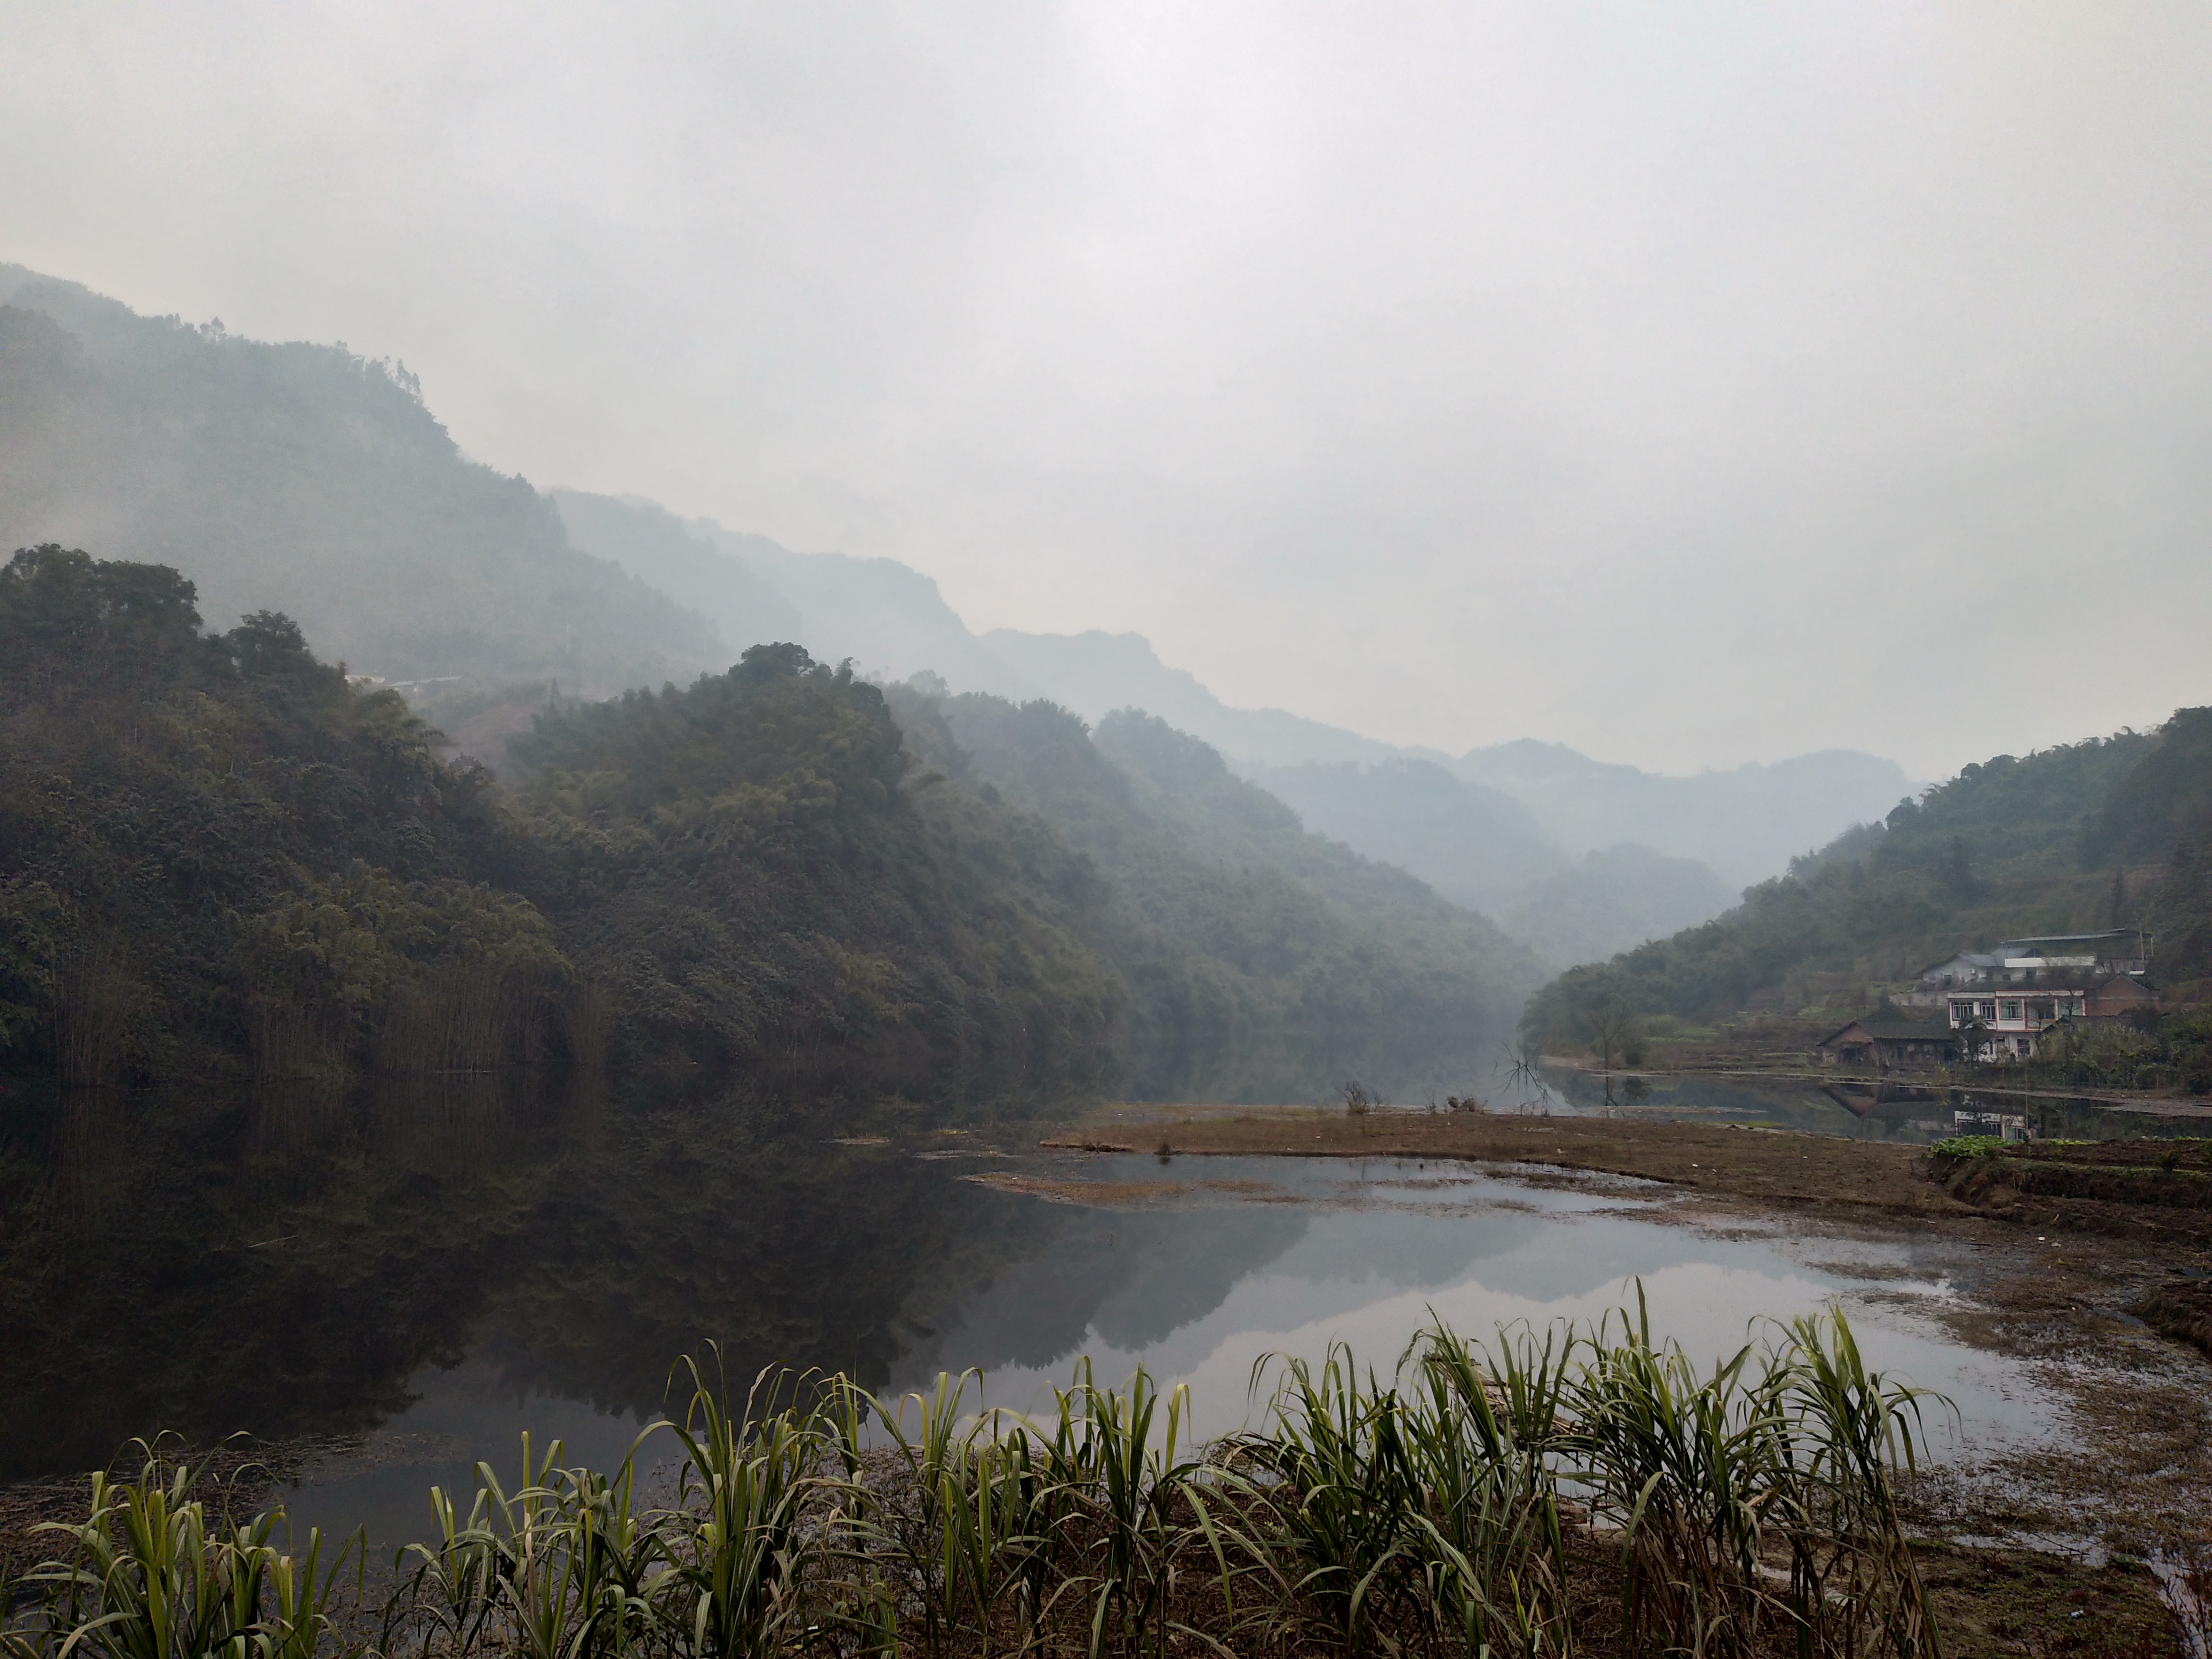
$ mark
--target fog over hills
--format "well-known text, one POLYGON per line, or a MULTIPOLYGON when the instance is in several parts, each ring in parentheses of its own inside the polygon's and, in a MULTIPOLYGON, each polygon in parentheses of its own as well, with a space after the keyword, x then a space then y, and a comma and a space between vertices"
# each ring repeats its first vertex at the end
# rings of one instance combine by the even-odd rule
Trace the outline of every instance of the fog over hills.
POLYGON ((1163 664, 1147 638, 1133 633, 1111 635, 1096 630, 1062 636, 998 629, 983 635, 985 643, 1019 676, 1064 706, 1094 721, 1122 707, 1139 707, 1213 744, 1244 769, 1337 763, 1374 763, 1408 752, 1389 744, 1276 708, 1249 709, 1227 707, 1191 673, 1163 664))
POLYGON ((0 541, 7 549, 54 541, 112 557, 173 564, 198 585, 202 613, 219 629, 256 610, 280 610, 300 620, 318 652, 382 678, 559 678, 569 690, 605 692, 726 665, 729 659, 709 623, 656 588, 572 547, 552 507, 526 482, 469 460, 422 404, 402 367, 364 362, 340 346, 260 343, 134 312, 75 284, 0 265, 0 541))
POLYGON ((803 552, 636 498, 536 488, 462 455, 401 365, 364 362, 340 346, 265 343, 132 312, 78 285, 0 266, 0 540, 9 547, 52 541, 178 568, 196 584, 211 625, 264 608, 295 615, 315 650, 391 682, 451 681, 430 712, 493 764, 553 681, 571 695, 600 696, 726 667, 751 644, 782 638, 885 681, 1058 704, 1095 725, 1120 709, 1141 710, 1200 740, 1324 835, 1416 875, 1452 901, 1488 913, 1553 965, 1601 956, 1717 915, 1741 888, 1856 822, 1879 818, 1911 787, 1895 763, 1841 750, 1685 778, 1656 775, 1530 740, 1455 755, 1397 746, 1285 710, 1231 708, 1135 633, 971 632, 928 575, 892 560, 803 552))
POLYGON ((650 502, 556 489, 551 496, 571 544, 607 561, 697 612, 715 629, 717 654, 727 658, 750 643, 778 640, 802 641, 809 630, 801 613, 779 590, 744 562, 709 543, 673 514, 650 502))
POLYGON ((1913 787, 1896 763, 1856 751, 1836 750, 1687 776, 1656 776, 1631 766, 1596 762, 1563 745, 1524 739, 1469 752, 1455 763, 1461 776, 1507 793, 1529 807, 1546 830, 1571 852, 1590 851, 1632 839, 1672 855, 1699 858, 1735 885, 1762 879, 1785 866, 1790 857, 1823 843, 1826 825, 1878 818, 1913 787))
POLYGON ((1895 763, 1842 750, 1686 777, 1666 777, 1590 759, 1563 746, 1525 740, 1455 756, 1397 746, 1278 709, 1231 708, 1189 672, 1167 665, 1139 634, 970 633, 928 578, 892 561, 804 554, 699 520, 684 524, 653 504, 556 489, 554 495, 574 540, 716 619, 787 618, 810 651, 896 681, 919 676, 947 690, 1050 701, 1095 723, 1120 709, 1138 708, 1208 743, 1237 770, 1297 811, 1309 828, 1419 876, 1448 897, 1498 917, 1547 961, 1561 963, 1601 957, 1705 920, 1730 906, 1741 886, 1779 872, 1791 859, 1854 823, 1880 818, 1911 786, 1895 763), (771 614, 763 591, 785 602, 771 614))

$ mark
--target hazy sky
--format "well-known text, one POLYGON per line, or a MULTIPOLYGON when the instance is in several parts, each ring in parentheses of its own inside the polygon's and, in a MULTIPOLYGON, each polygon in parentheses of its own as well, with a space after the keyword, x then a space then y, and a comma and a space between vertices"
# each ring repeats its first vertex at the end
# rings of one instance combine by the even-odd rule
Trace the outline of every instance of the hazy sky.
POLYGON ((161 312, 404 358, 470 453, 538 482, 638 493, 808 549, 890 555, 929 571, 973 627, 1139 629, 1234 703, 1281 705, 1392 738, 1457 748, 1528 734, 1672 770, 1847 744, 1894 755, 1919 775, 2212 701, 2212 6, 1894 4, 965 4, 0 3, 0 254, 161 312))

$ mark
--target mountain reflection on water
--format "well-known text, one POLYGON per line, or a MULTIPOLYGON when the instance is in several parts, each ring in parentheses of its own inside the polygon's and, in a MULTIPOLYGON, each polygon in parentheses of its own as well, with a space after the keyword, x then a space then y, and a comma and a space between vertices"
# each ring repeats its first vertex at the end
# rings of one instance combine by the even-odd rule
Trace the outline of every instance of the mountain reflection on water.
MULTIPOLYGON (((330 1437, 289 1502, 297 1519, 395 1539, 420 1526, 428 1486, 465 1481, 477 1457, 511 1465, 520 1432, 565 1438, 571 1460, 611 1466, 667 1400, 672 1364, 712 1340, 738 1391, 768 1364, 845 1370, 877 1390, 924 1383, 939 1369, 983 1368, 994 1405, 1044 1407, 1080 1353, 1115 1382, 1137 1364, 1192 1385, 1199 1431, 1218 1433, 1244 1420, 1253 1363, 1272 1350, 1317 1355, 1340 1340, 1384 1370, 1431 1312, 1477 1335, 1502 1321, 1597 1320, 1642 1276, 1658 1323, 1703 1353, 1734 1347, 1754 1315, 1797 1313, 1865 1285, 1851 1267, 1802 1261, 1778 1235, 1718 1237, 1653 1217, 1637 1191, 1529 1182, 1468 1167, 1376 1160, 1107 1158, 994 1150, 983 1136, 907 1134, 898 1145, 838 1140, 837 1114, 760 1086, 702 1092, 642 1084, 627 1098, 522 1074, 327 1097, 300 1092, 222 1098, 92 1092, 13 1106, 0 1126, 0 1479, 93 1468, 133 1435, 173 1428, 202 1443, 240 1429, 276 1441, 330 1437), (963 1178, 981 1174, 1043 1182, 1042 1194, 963 1178), (1090 1182, 1098 1203, 1048 1202, 1090 1182)), ((2008 1364, 1953 1344, 1906 1305, 1950 1295, 1907 1240, 1852 1244, 1888 1288, 1863 1334, 1874 1358, 1953 1394, 1976 1429, 2008 1434, 2026 1422, 2008 1364)))
POLYGON ((404 1409, 417 1374, 471 1358, 512 1391, 543 1391, 626 1414, 659 1409, 672 1360, 712 1338, 736 1377, 773 1361, 842 1368, 880 1383, 916 1322, 1061 1225, 1063 1212, 953 1180, 939 1164, 832 1143, 817 1116, 760 1091, 616 1102, 552 1078, 518 1073, 326 1097, 308 1092, 218 1097, 86 1091, 11 1105, 0 1128, 0 1478, 92 1467, 131 1435, 173 1428, 199 1441, 242 1428, 265 1437, 352 1431, 404 1409))

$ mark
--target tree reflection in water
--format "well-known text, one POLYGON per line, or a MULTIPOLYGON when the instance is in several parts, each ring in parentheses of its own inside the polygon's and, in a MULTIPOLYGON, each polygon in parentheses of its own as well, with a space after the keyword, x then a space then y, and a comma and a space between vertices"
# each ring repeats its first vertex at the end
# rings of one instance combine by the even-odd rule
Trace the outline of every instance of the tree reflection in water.
POLYGON ((850 1104, 757 1082, 709 1090, 643 1079, 615 1095, 562 1073, 515 1073, 387 1082, 347 1093, 301 1087, 219 1095, 72 1090, 0 1107, 0 1480, 106 1462, 128 1437, 173 1428, 201 1443, 240 1430, 270 1437, 365 1430, 407 1405, 407 1378, 474 1353, 519 1390, 545 1390, 629 1413, 659 1409, 673 1358, 714 1340, 735 1376, 771 1362, 843 1369, 870 1387, 883 1383, 916 1315, 1042 1243, 1064 1218, 1050 1208, 993 1193, 889 1150, 833 1143, 850 1104))

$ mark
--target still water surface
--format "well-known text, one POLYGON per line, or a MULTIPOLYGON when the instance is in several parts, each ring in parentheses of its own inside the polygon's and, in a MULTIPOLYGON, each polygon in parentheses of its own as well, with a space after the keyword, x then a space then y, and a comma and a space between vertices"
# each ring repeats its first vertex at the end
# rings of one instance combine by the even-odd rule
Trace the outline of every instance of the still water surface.
POLYGON ((689 1097, 674 1085, 617 1100, 524 1079, 480 1085, 376 1091, 354 1098, 57 1097, 12 1109, 0 1130, 0 1391, 15 1407, 0 1426, 0 1477, 89 1468, 131 1435, 173 1427, 203 1438, 240 1429, 309 1448, 289 1503, 296 1518, 397 1540, 421 1531, 429 1484, 465 1485, 477 1458, 512 1466, 521 1431, 566 1440, 569 1459, 611 1466, 665 1403, 672 1361, 714 1340, 739 1385, 771 1361, 848 1370, 879 1391, 923 1385, 939 1370, 982 1369, 991 1404, 1039 1408, 1084 1353, 1112 1381, 1141 1363, 1164 1381, 1188 1382, 1202 1435, 1246 1421, 1254 1364, 1271 1352, 1318 1357, 1340 1340, 1384 1370, 1431 1314, 1476 1334, 1507 1322, 1596 1321, 1644 1281, 1656 1324, 1702 1356, 1733 1351, 1755 1320, 1845 1302, 1874 1362, 1951 1395, 1965 1426, 1936 1419, 1938 1443, 1980 1451, 2043 1431, 2030 1376, 1947 1336, 1938 1316, 1957 1295, 1912 1239, 1807 1238, 1685 1224, 1662 1191, 1402 1161, 1089 1158, 1033 1151, 1035 1135, 908 1135, 879 1146, 844 1143, 817 1112, 759 1090, 689 1097))

